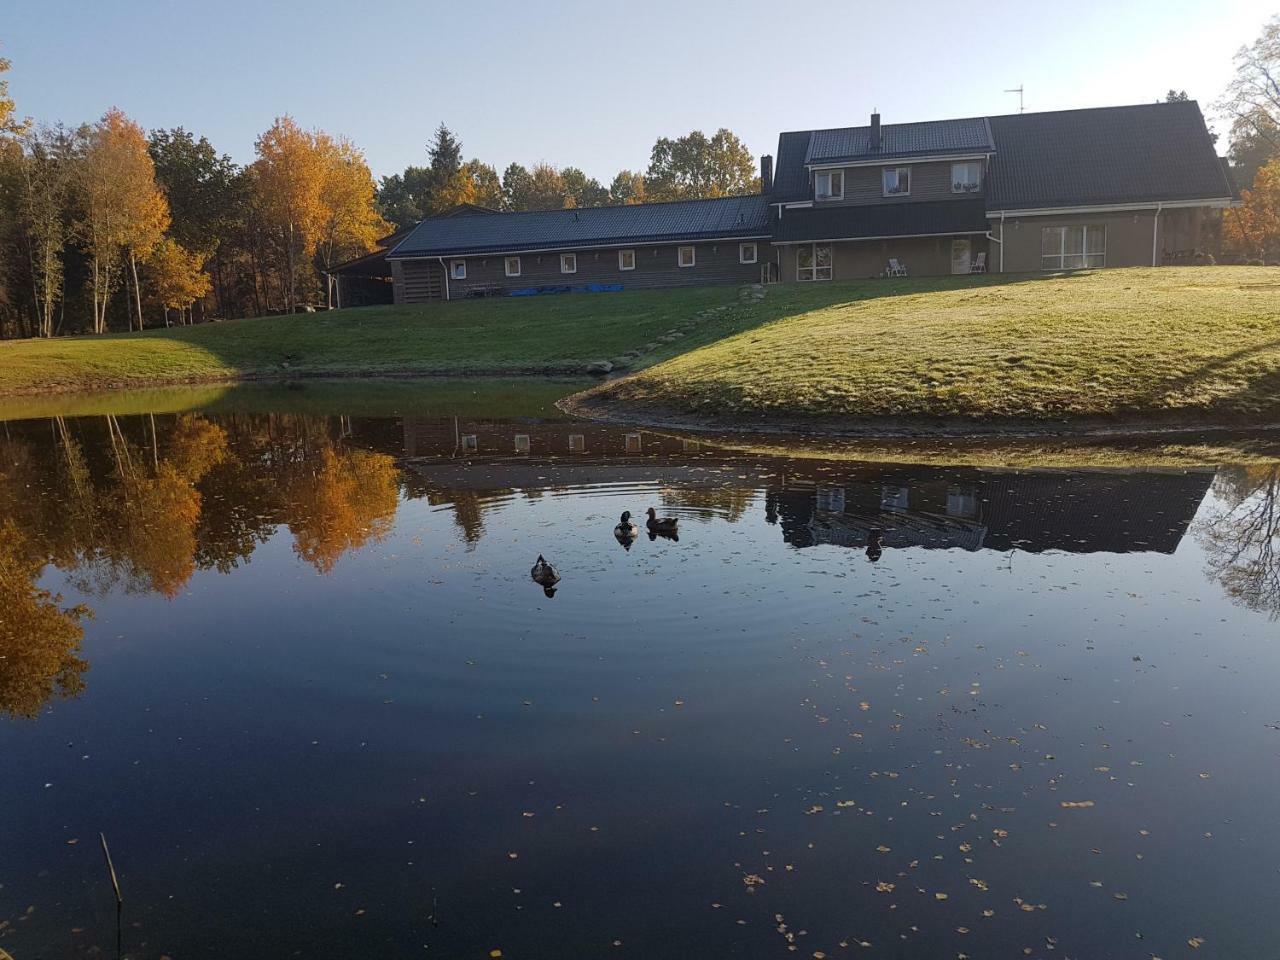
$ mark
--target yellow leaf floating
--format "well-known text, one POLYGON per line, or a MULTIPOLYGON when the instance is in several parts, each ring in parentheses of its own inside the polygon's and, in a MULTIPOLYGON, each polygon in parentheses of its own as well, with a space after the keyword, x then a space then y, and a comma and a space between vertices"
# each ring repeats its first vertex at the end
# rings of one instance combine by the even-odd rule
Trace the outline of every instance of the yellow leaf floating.
POLYGON ((1095 802, 1091 800, 1085 800, 1083 801, 1061 801, 1061 807, 1065 809, 1076 809, 1091 808, 1095 806, 1095 802))
POLYGON ((1193 937, 1188 939, 1187 943, 1192 949, 1197 949, 1206 942, 1204 938, 1198 937, 1193 937))

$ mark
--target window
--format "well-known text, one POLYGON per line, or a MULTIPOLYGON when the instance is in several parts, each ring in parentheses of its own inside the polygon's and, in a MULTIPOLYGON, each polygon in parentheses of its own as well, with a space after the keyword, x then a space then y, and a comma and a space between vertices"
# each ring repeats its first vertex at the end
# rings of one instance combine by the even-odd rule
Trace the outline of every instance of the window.
POLYGON ((982 165, 977 161, 953 163, 951 167, 952 192, 957 193, 975 192, 981 189, 982 165))
POLYGON ((635 250, 618 250, 618 269, 621 271, 630 271, 635 269, 635 250))
POLYGON ((581 434, 571 434, 568 438, 568 447, 570 452, 576 452, 580 453, 585 451, 585 436, 581 434))
POLYGON ((818 486, 816 493, 816 509, 821 512, 832 513, 844 513, 846 492, 844 487, 826 487, 818 486))
POLYGON ((889 196, 910 195, 910 181, 911 167, 895 167, 893 168, 884 168, 882 172, 883 180, 883 196, 889 196))
POLYGON ((625 451, 628 453, 640 453, 642 448, 641 445, 641 434, 637 433, 627 433, 625 436, 625 451))
POLYGON ((516 434, 514 437, 514 449, 517 454, 525 454, 529 453, 530 447, 530 439, 529 435, 523 434, 516 434))
POLYGON ((895 485, 883 485, 881 492, 881 506, 882 510, 899 511, 909 510, 910 492, 908 487, 895 485))
POLYGON ((465 280, 467 275, 466 264, 465 260, 454 260, 450 262, 450 278, 454 280, 465 280))
POLYGON ((577 270, 576 254, 572 253, 560 254, 560 272, 563 274, 574 274, 577 270))
POLYGON ((696 260, 695 248, 692 246, 680 246, 678 249, 678 265, 682 268, 690 268, 695 266, 696 260))
POLYGON ((821 200, 837 200, 843 198, 843 171, 839 170, 819 171, 815 176, 815 198, 821 200))
POLYGON ((832 258, 830 244, 808 244, 797 247, 797 280, 803 281, 826 280, 832 280, 832 258))
POLYGON ((461 440, 462 448, 464 452, 473 453, 478 450, 478 443, 476 435, 462 435, 461 440))
POLYGON ((978 493, 973 487, 950 486, 947 493, 946 514, 951 517, 970 519, 976 518, 978 514, 978 493))
POLYGON ((517 277, 521 276, 521 261, 520 257, 507 257, 505 260, 505 275, 508 277, 517 277))
POLYGON ((740 263, 745 264, 755 264, 757 261, 757 243, 741 243, 739 249, 740 263))
POLYGON ((1045 270, 1065 270, 1100 267, 1105 266, 1105 226, 1096 225, 1042 227, 1042 245, 1041 268, 1045 270))

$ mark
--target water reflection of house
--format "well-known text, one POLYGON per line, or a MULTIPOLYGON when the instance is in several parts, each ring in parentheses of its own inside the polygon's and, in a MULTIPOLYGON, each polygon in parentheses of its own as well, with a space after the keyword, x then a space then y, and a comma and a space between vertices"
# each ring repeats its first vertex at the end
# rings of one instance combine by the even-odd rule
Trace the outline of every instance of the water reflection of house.
POLYGON ((839 480, 830 473, 816 479, 793 475, 769 492, 770 506, 788 542, 798 547, 825 544, 862 547, 872 529, 883 530, 885 548, 906 547, 1087 552, 1175 551, 1212 481, 1214 471, 1117 473, 1113 472, 1015 472, 911 467, 858 470, 839 480))

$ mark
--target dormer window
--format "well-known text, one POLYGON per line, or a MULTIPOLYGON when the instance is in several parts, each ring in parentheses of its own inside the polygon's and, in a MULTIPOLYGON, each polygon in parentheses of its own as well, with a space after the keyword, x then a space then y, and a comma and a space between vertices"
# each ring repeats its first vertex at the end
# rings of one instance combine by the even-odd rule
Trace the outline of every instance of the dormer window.
POLYGON ((970 193, 977 192, 981 189, 982 167, 981 163, 977 161, 953 163, 951 167, 952 193, 970 193))
POLYGON ((883 195, 887 197, 894 196, 905 196, 910 194, 911 167, 891 167, 882 169, 883 183, 883 195))
POLYGON ((844 194, 843 170, 819 171, 815 176, 815 197, 819 200, 835 200, 842 199, 844 194))

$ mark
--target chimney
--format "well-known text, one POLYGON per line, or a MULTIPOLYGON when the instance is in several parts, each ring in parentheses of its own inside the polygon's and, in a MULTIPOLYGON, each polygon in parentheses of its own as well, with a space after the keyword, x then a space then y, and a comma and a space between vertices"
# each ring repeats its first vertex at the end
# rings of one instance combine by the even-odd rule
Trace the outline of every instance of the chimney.
POLYGON ((773 177, 773 160, 772 155, 761 155, 760 165, 761 194, 771 193, 773 177))
POLYGON ((881 148, 881 120, 879 112, 872 112, 870 119, 870 148, 872 152, 878 152, 881 148))

